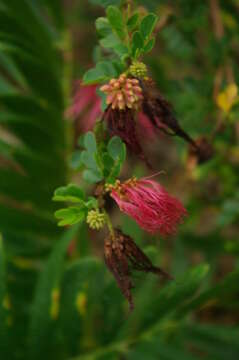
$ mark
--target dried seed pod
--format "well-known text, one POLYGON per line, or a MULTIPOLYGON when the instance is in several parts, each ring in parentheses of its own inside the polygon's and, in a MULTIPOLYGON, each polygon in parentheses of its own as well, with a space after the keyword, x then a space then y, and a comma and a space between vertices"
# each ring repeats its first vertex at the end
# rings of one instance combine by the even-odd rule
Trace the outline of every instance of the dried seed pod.
POLYGON ((106 265, 114 276, 119 287, 122 293, 129 302, 130 310, 133 310, 134 306, 132 295, 131 291, 133 287, 132 277, 132 273, 134 270, 148 273, 149 272, 162 276, 166 279, 171 280, 172 278, 170 275, 158 267, 154 266, 151 261, 135 243, 132 238, 124 234, 119 230, 115 230, 115 234, 114 238, 110 235, 105 241, 104 251, 105 261, 106 265))
POLYGON ((182 138, 196 148, 196 144, 192 138, 182 129, 175 116, 171 105, 161 94, 155 87, 154 83, 151 78, 140 82, 141 86, 143 89, 143 96, 142 109, 144 113, 149 119, 155 128, 162 131, 168 135, 174 135, 178 136, 182 138))
POLYGON ((114 109, 110 106, 108 106, 103 115, 102 120, 106 122, 111 136, 119 136, 125 143, 130 151, 137 155, 144 161, 145 161, 148 166, 151 167, 143 152, 143 150, 137 136, 135 117, 134 110, 127 108, 124 110, 114 109))

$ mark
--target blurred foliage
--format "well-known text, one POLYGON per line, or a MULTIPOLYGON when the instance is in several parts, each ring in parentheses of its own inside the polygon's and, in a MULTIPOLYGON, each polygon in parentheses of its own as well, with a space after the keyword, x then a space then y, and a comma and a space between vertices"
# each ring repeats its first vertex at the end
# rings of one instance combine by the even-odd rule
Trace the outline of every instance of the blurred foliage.
MULTIPOLYGON (((100 5, 118 5, 119 1, 102 0, 60 2, 56 0, 0 0, 0 288, 0 358, 6 360, 54 358, 65 360, 102 359, 134 359, 189 360, 193 359, 238 360, 239 310, 238 300, 239 262, 238 224, 239 216, 239 155, 238 96, 239 72, 238 68, 239 14, 238 2, 234 0, 224 1, 214 0, 199 2, 193 0, 161 1, 154 0, 138 1, 142 13, 145 5, 159 16, 158 35, 153 55, 147 57, 152 76, 161 90, 172 102, 180 122, 188 132, 197 137, 203 134, 214 144, 214 158, 208 163, 199 167, 188 155, 186 147, 179 141, 175 144, 172 140, 161 137, 146 147, 156 168, 167 170, 167 176, 161 176, 165 185, 184 199, 189 213, 186 223, 175 238, 161 241, 148 237, 130 220, 122 216, 123 230, 135 238, 155 262, 171 270, 176 280, 166 285, 161 285, 150 275, 135 280, 138 286, 134 293, 136 308, 132 314, 128 314, 126 305, 112 277, 106 270, 100 255, 104 236, 88 231, 83 224, 64 231, 58 228, 53 213, 60 208, 51 200, 55 189, 73 180, 84 183, 68 165, 73 146, 73 138, 78 127, 64 119, 64 109, 70 101, 71 82, 92 66, 92 57, 100 49, 94 49, 95 32, 92 21, 104 14, 100 5)), ((133 168, 136 174, 142 174, 142 166, 130 157, 124 173, 133 168)))

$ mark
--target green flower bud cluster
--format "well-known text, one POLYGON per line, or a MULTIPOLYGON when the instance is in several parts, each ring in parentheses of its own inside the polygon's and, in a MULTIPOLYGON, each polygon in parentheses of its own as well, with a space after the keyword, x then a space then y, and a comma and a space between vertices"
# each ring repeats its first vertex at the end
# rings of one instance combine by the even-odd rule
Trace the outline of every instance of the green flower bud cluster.
POLYGON ((103 228, 105 224, 106 220, 105 218, 105 214, 100 212, 98 209, 96 210, 92 210, 88 212, 87 219, 87 223, 91 229, 95 230, 99 230, 103 228))
POLYGON ((129 69, 129 73, 133 76, 137 78, 143 78, 147 76, 147 67, 144 63, 140 62, 133 62, 129 69))

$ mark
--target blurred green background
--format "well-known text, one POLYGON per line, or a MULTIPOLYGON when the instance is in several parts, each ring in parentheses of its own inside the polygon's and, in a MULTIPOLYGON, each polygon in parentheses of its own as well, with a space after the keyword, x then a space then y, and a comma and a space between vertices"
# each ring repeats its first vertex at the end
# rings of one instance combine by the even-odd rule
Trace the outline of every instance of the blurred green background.
MULTIPOLYGON (((172 360, 237 360, 239 356, 239 164, 239 100, 237 90, 239 82, 239 1, 152 0, 140 1, 141 11, 150 10, 159 15, 157 42, 154 51, 145 60, 162 93, 172 102, 181 125, 195 138, 205 134, 214 147, 214 158, 199 167, 182 141, 158 135, 143 145, 155 168, 167 172, 159 179, 169 191, 181 198, 190 214, 175 237, 168 239, 147 236, 128 218, 120 215, 118 209, 111 209, 115 224, 121 224, 124 231, 135 239, 155 263, 168 270, 177 280, 164 286, 150 275, 135 278, 136 288, 133 292, 136 306, 135 311, 129 315, 127 305, 110 273, 106 270, 102 256, 104 234, 89 231, 84 225, 63 230, 57 227, 54 215, 57 205, 51 201, 55 188, 73 181, 86 186, 72 166, 72 152, 76 150, 76 139, 81 135, 82 117, 72 120, 65 118, 65 110, 70 105, 75 83, 95 62, 97 37, 94 25, 96 17, 105 15, 101 4, 119 3, 112 0, 0 0, 0 356, 2 360, 40 359, 79 360, 83 359, 172 360)), ((136 158, 130 156, 124 172, 125 179, 133 173, 141 175, 148 171, 136 158)), ((86 108, 83 117, 87 119, 86 108)))

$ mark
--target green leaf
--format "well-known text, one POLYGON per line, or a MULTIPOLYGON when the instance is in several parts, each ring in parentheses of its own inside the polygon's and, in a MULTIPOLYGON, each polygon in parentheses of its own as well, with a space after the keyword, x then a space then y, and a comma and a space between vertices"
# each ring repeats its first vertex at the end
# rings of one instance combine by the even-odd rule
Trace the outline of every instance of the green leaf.
POLYGON ((91 3, 95 5, 99 5, 106 8, 107 7, 110 5, 114 5, 119 6, 121 2, 121 0, 90 0, 91 3))
POLYGON ((0 152, 3 157, 9 160, 12 159, 13 159, 12 152, 12 148, 7 142, 3 141, 0 138, 0 152))
POLYGON ((137 58, 140 54, 144 46, 144 42, 140 32, 139 31, 135 31, 137 32, 134 32, 132 40, 132 53, 133 57, 137 58))
POLYGON ((117 179, 120 174, 122 165, 122 163, 119 159, 118 161, 115 161, 114 165, 112 167, 108 177, 107 178, 106 182, 112 184, 114 184, 116 179, 117 179))
POLYGON ((112 34, 112 29, 111 27, 108 19, 104 17, 101 17, 96 20, 96 28, 98 32, 102 37, 106 37, 108 35, 112 34))
POLYGON ((139 22, 139 13, 135 13, 135 14, 131 16, 127 22, 127 26, 129 30, 130 31, 136 30, 135 29, 137 26, 139 22))
POLYGON ((63 4, 59 3, 59 1, 57 0, 44 0, 42 1, 46 3, 46 5, 49 9, 50 14, 51 14, 55 21, 56 26, 60 28, 63 28, 64 24, 64 21, 63 4))
POLYGON ((232 199, 231 197, 224 202, 217 220, 217 223, 218 225, 223 227, 237 221, 239 217, 239 193, 237 192, 232 199))
POLYGON ((144 48, 144 52, 147 53, 151 52, 155 45, 155 41, 156 41, 155 37, 154 37, 148 41, 145 45, 144 48))
POLYGON ((94 133, 92 132, 88 132, 84 137, 83 145, 84 145, 87 150, 82 152, 81 155, 81 163, 85 165, 87 168, 92 170, 92 171, 97 173, 98 171, 98 165, 96 160, 97 152, 97 145, 94 133))
POLYGON ((9 355, 6 354, 9 352, 8 340, 7 335, 9 335, 7 329, 7 312, 9 309, 5 308, 9 306, 9 300, 7 296, 6 281, 6 260, 5 253, 3 245, 3 239, 1 233, 0 234, 0 354, 1 358, 7 358, 9 355))
POLYGON ((19 202, 23 203, 27 201, 27 202, 44 211, 47 203, 48 205, 48 211, 54 211, 56 206, 53 202, 49 205, 49 200, 51 196, 49 189, 45 188, 37 183, 38 192, 36 190, 36 183, 34 182, 28 177, 22 174, 20 174, 11 169, 6 168, 2 168, 0 171, 0 194, 3 194, 13 200, 19 202))
POLYGON ((107 61, 103 61, 98 63, 97 63, 95 68, 89 70, 85 73, 83 77, 83 81, 85 85, 95 84, 107 81, 113 77, 117 76, 117 72, 115 68, 112 63, 113 62, 107 61))
POLYGON ((197 323, 193 324, 189 324, 182 329, 186 337, 191 344, 202 351, 208 354, 210 359, 218 359, 223 360, 225 359, 232 360, 236 359, 239 351, 239 347, 238 340, 239 332, 238 327, 233 326, 229 326, 225 324, 223 326, 219 324, 215 325, 211 324, 204 324, 197 323))
POLYGON ((209 289, 201 293, 198 297, 194 299, 183 307, 179 312, 179 316, 182 316, 186 313, 201 307, 212 300, 216 300, 215 299, 219 302, 227 298, 230 294, 234 294, 237 288, 237 286, 239 279, 239 269, 236 270, 230 273, 221 281, 215 285, 210 287, 209 289))
MULTIPOLYGON (((79 345, 79 340, 88 335, 88 331, 90 331, 92 324, 88 319, 94 319, 95 315, 99 321, 104 320, 104 310, 101 304, 105 294, 104 293, 104 266, 102 261, 97 257, 82 257, 81 257, 69 265, 65 272, 62 284, 61 311, 60 310, 59 325, 61 331, 64 335, 64 347, 67 343, 67 347, 71 349, 79 345), (85 327, 87 321, 89 328, 85 327), (95 286, 96 284, 100 284, 100 286, 95 286)), ((94 330, 94 334, 97 327, 97 325, 94 330)))
POLYGON ((148 40, 148 39, 151 35, 157 23, 158 19, 158 17, 154 14, 152 13, 144 17, 140 25, 140 32, 144 40, 148 40))
POLYGON ((100 182, 103 179, 101 174, 98 172, 91 170, 85 170, 83 174, 83 176, 84 180, 88 182, 93 184, 96 183, 100 182))
POLYGON ((100 83, 108 80, 107 76, 99 69, 95 68, 93 69, 91 69, 86 72, 83 77, 83 81, 84 85, 87 85, 100 83))
POLYGON ((13 61, 17 66, 22 75, 26 79, 28 86, 32 88, 33 92, 51 105, 56 107, 57 109, 61 109, 63 100, 62 95, 62 91, 56 72, 52 72, 48 65, 42 63, 39 59, 32 56, 31 54, 27 53, 16 47, 2 47, 3 52, 9 55, 13 61), (44 77, 45 82, 41 81, 44 77))
MULTIPOLYGON (((11 279, 7 285, 7 291, 11 300, 12 308, 6 312, 8 324, 5 330, 6 338, 2 338, 0 333, 0 344, 7 344, 11 354, 0 354, 0 358, 11 359, 18 357, 28 358, 26 351, 28 344, 27 330, 31 314, 33 294, 38 275, 42 269, 42 257, 46 258, 54 242, 63 230, 58 229, 53 214, 57 207, 51 200, 54 190, 66 182, 66 135, 63 117, 64 106, 62 92, 63 63, 59 55, 62 44, 64 29, 61 34, 55 27, 47 7, 43 5, 48 1, 56 4, 57 0, 32 1, 4 0, 0 2, 0 45, 1 49, 0 62, 1 71, 0 80, 0 96, 1 110, 0 121, 1 133, 0 156, 1 160, 0 179, 0 228, 3 233, 7 262, 7 278, 11 279), (24 259, 17 259, 18 256, 24 256, 24 259), (11 327, 11 317, 14 323, 11 327)), ((7 323, 0 318, 0 327, 7 323)), ((1 253, 0 268, 3 264, 1 253)), ((4 283, 1 275, 1 287, 4 283)), ((58 3, 58 11, 62 6, 58 3)), ((29 357, 37 359, 34 355, 29 357)))
POLYGON ((112 33, 112 34, 107 35, 106 37, 100 40, 100 45, 106 49, 114 49, 120 46, 124 46, 119 40, 116 35, 112 33))
POLYGON ((114 62, 112 61, 102 61, 98 63, 97 64, 97 68, 103 72, 107 78, 111 78, 110 79, 118 75, 116 67, 114 66, 114 62))
POLYGON ((78 150, 77 150, 72 153, 72 156, 70 160, 70 164, 71 168, 75 170, 79 170, 82 166, 83 165, 81 161, 81 157, 82 151, 78 150))
POLYGON ((129 353, 127 357, 128 360, 142 360, 146 358, 149 360, 159 359, 162 360, 198 360, 198 357, 192 355, 189 351, 183 350, 179 347, 174 345, 171 341, 169 347, 167 343, 165 345, 158 336, 150 336, 150 338, 144 341, 139 341, 133 349, 129 353))
POLYGON ((113 6, 109 6, 106 11, 109 22, 113 29, 121 40, 124 40, 126 36, 125 24, 124 23, 123 17, 121 12, 117 7, 113 6))
MULTIPOLYGON (((129 49, 124 45, 120 43, 120 44, 114 46, 114 48, 113 48, 115 53, 119 56, 122 62, 126 61, 124 60, 126 59, 130 56, 129 51, 129 49)), ((125 70, 123 68, 121 72, 125 70)))
POLYGON ((114 161, 112 157, 107 153, 106 153, 102 155, 102 160, 104 167, 104 177, 107 177, 109 173, 114 165, 114 161))
POLYGON ((126 158, 126 147, 125 145, 119 137, 115 136, 111 138, 107 146, 108 153, 109 155, 114 161, 113 165, 111 167, 107 168, 109 172, 108 173, 107 180, 105 180, 109 183, 114 183, 116 178, 119 176, 121 169, 122 165, 124 162, 126 158))
MULTIPOLYGON (((33 212, 28 210, 18 209, 8 205, 4 205, 0 202, 0 227, 3 232, 11 232, 19 235, 25 232, 33 234, 37 234, 43 236, 49 235, 50 237, 59 234, 52 217, 48 216, 48 218, 43 212, 37 211, 33 212)), ((51 199, 50 195, 48 199, 51 199)))
MULTIPOLYGON (((6 73, 8 73, 16 82, 17 83, 21 84, 21 86, 24 86, 24 79, 21 75, 19 71, 9 56, 3 53, 0 53, 0 63, 6 73)), ((8 83, 5 83, 4 85, 10 88, 9 89, 9 90, 12 89, 10 92, 14 91, 12 87, 12 84, 8 83)), ((0 87, 0 95, 2 91, 1 92, 2 85, 3 87, 4 80, 5 79, 1 78, 0 87)))
MULTIPOLYGON (((18 0, 4 0, 0 1, 4 4, 6 10, 5 10, 10 19, 16 22, 22 31, 26 36, 30 38, 32 43, 31 47, 38 48, 40 58, 48 59, 49 63, 48 64, 50 67, 52 62, 52 57, 54 53, 52 42, 53 37, 50 28, 44 20, 42 15, 32 2, 26 0, 22 0, 20 5, 18 0)), ((17 37, 21 36, 21 33, 18 28, 17 37)))
POLYGON ((97 146, 95 136, 93 132, 88 132, 84 137, 84 145, 87 150, 92 153, 95 153, 97 150, 97 146))
POLYGON ((81 163, 85 165, 85 167, 94 171, 98 171, 98 166, 95 158, 95 154, 88 151, 83 151, 81 154, 81 163))
POLYGON ((69 185, 65 187, 61 187, 55 190, 54 196, 53 199, 55 201, 66 201, 79 203, 84 201, 84 194, 83 190, 76 185, 72 184, 69 184, 69 185))
POLYGON ((115 136, 111 138, 107 146, 107 149, 110 156, 115 160, 119 160, 122 162, 124 162, 126 157, 126 147, 125 145, 119 137, 115 136))
POLYGON ((74 206, 63 209, 61 209, 55 212, 55 217, 60 220, 58 224, 58 226, 73 225, 83 221, 86 215, 85 208, 86 207, 78 206, 74 206))
POLYGON ((155 326, 155 323, 161 322, 168 317, 175 313, 177 309, 186 304, 194 297, 209 271, 209 267, 206 263, 201 265, 191 269, 180 278, 170 282, 159 291, 154 292, 157 288, 156 283, 157 279, 153 278, 152 281, 147 281, 144 286, 138 289, 135 298, 138 299, 138 305, 135 300, 136 307, 129 320, 126 327, 125 325, 119 334, 125 337, 132 336, 134 331, 133 326, 134 322, 137 321, 137 326, 143 328, 143 331, 150 331, 150 328, 155 326), (150 308, 152 316, 144 312, 145 307, 150 308), (154 293, 154 297, 149 297, 148 294, 153 292, 154 293))
POLYGON ((36 286, 36 291, 32 309, 29 339, 29 359, 42 359, 48 351, 54 335, 54 320, 51 316, 52 296, 54 289, 59 289, 64 267, 64 261, 67 249, 70 243, 74 238, 78 230, 78 227, 72 227, 70 230, 66 231, 62 237, 57 242, 54 247, 54 248, 41 273, 36 286))
POLYGON ((95 209, 99 207, 98 200, 94 197, 90 196, 88 199, 87 203, 86 201, 86 206, 88 210, 93 209, 95 209))

